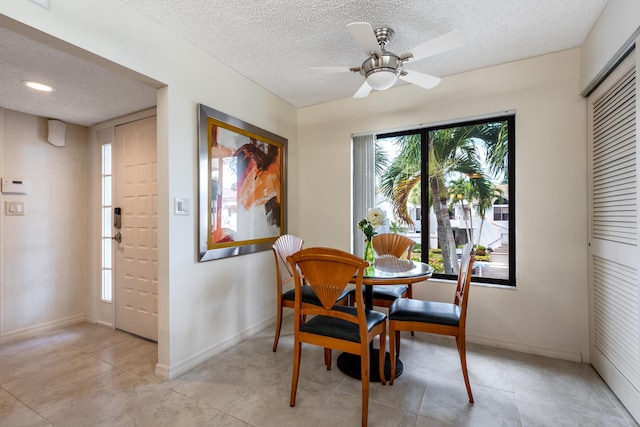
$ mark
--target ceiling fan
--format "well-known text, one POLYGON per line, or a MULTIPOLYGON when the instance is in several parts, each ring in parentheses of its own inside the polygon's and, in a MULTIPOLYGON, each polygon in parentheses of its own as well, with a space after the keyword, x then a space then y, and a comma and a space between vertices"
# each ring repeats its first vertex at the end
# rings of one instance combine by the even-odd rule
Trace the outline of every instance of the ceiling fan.
POLYGON ((324 72, 357 72, 365 77, 365 81, 352 98, 366 97, 372 89, 383 90, 390 88, 400 79, 427 89, 437 86, 441 82, 440 78, 419 72, 404 69, 404 64, 411 60, 418 60, 462 46, 465 42, 462 34, 458 29, 419 45, 400 56, 385 49, 387 44, 393 39, 394 31, 390 28, 384 27, 373 30, 371 24, 364 22, 348 23, 347 28, 356 41, 368 56, 360 67, 313 67, 309 69, 324 72))

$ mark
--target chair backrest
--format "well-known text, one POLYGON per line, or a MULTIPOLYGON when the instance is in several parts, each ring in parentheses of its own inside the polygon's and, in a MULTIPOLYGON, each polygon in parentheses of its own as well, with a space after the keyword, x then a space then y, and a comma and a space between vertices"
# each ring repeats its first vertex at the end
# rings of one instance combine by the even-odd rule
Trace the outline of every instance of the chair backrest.
POLYGON ((293 235, 281 235, 274 243, 272 247, 275 259, 276 267, 276 273, 278 289, 280 289, 284 282, 291 280, 293 277, 293 271, 291 270, 291 266, 287 260, 287 257, 301 250, 304 242, 301 238, 293 235), (288 272, 288 276, 283 279, 283 275, 284 271, 288 272), (281 265, 285 266, 285 271, 281 270, 281 265))
POLYGON ((411 251, 416 242, 408 237, 400 234, 392 233, 384 233, 384 234, 373 235, 372 243, 374 250, 379 257, 390 255, 400 259, 405 254, 409 260, 410 258, 411 251))
POLYGON ((468 242, 463 249, 462 254, 454 303, 460 306, 461 311, 460 314, 460 326, 463 327, 466 319, 466 315, 467 305, 473 266, 475 255, 475 251, 473 247, 473 242, 468 242))
POLYGON ((337 249, 320 247, 315 247, 302 250, 288 257, 289 262, 293 271, 296 289, 296 298, 295 305, 296 313, 295 320, 299 318, 298 314, 302 315, 311 314, 342 318, 357 323, 357 319, 352 315, 339 310, 332 310, 338 299, 350 282, 355 281, 357 302, 358 316, 364 320, 364 313, 362 297, 362 283, 363 271, 369 264, 361 258, 346 252, 337 249), (308 286, 311 286, 322 305, 302 305, 300 288, 303 284, 302 277, 308 286))

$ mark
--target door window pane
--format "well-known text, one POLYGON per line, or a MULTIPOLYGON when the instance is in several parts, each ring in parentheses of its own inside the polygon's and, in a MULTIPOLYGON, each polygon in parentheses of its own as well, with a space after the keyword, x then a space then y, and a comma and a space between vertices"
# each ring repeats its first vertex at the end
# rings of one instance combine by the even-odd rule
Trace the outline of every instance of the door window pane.
POLYGON ((102 146, 102 172, 101 183, 102 193, 101 198, 102 202, 101 211, 102 209, 101 228, 102 274, 101 293, 103 301, 112 302, 112 242, 111 238, 112 234, 112 177, 111 173, 112 169, 111 144, 106 144, 102 146))

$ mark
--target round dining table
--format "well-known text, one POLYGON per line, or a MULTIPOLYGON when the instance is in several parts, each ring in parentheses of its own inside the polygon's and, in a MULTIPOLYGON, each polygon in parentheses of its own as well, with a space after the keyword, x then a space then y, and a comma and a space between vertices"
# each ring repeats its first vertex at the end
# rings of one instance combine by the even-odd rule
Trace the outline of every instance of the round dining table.
MULTIPOLYGON (((364 269, 362 282, 364 287, 365 309, 373 310, 373 285, 396 285, 417 283, 429 279, 433 273, 433 268, 425 263, 392 257, 380 257, 375 259, 374 264, 364 269)), ((340 370, 351 377, 360 379, 361 375, 360 362, 360 355, 343 352, 338 356, 337 365, 340 370)), ((380 382, 378 364, 380 351, 371 345, 370 350, 370 382, 380 382)), ((387 351, 385 357, 385 377, 390 377, 390 357, 387 351)), ((396 363, 396 378, 403 372, 403 363, 398 359, 396 363)))

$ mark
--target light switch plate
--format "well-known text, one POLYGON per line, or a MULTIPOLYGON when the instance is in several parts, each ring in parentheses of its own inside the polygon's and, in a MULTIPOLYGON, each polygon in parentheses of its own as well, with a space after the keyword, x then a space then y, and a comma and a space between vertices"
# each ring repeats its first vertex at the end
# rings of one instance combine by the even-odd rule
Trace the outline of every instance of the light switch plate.
POLYGON ((190 209, 190 203, 189 199, 183 198, 176 198, 178 197, 174 198, 174 214, 177 215, 189 215, 190 209))
POLYGON ((10 201, 5 201, 5 215, 10 216, 24 216, 25 214, 24 206, 24 202, 10 201))

